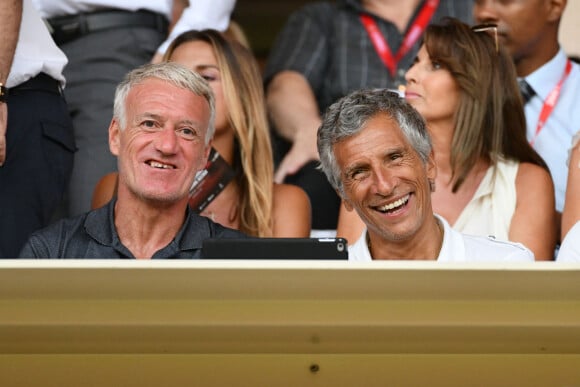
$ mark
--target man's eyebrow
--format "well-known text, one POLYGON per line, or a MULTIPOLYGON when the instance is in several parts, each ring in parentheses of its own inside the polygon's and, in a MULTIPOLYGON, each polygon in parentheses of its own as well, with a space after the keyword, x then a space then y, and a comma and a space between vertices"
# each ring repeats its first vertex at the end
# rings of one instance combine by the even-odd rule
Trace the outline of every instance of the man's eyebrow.
POLYGON ((397 153, 404 153, 408 152, 407 148, 404 146, 395 146, 397 147, 393 147, 385 149, 384 154, 387 155, 391 155, 397 153))
POLYGON ((349 165, 345 167, 344 174, 347 175, 348 175, 354 171, 363 168, 365 168, 367 164, 365 163, 360 162, 356 162, 354 163, 349 165))
MULTIPOLYGON (((162 116, 158 114, 152 113, 146 112, 148 113, 143 113, 135 116, 135 123, 145 119, 152 119, 163 123, 167 120, 162 116)), ((189 126, 197 130, 203 127, 203 123, 197 120, 184 119, 176 122, 176 125, 182 126, 184 125, 189 126)))
POLYGON ((162 119, 160 115, 154 113, 144 112, 146 113, 139 114, 135 116, 135 120, 138 121, 144 119, 151 119, 160 120, 162 119))
POLYGON ((181 125, 185 125, 195 127, 193 128, 198 128, 202 126, 202 124, 200 121, 196 120, 185 119, 177 122, 177 124, 181 125))

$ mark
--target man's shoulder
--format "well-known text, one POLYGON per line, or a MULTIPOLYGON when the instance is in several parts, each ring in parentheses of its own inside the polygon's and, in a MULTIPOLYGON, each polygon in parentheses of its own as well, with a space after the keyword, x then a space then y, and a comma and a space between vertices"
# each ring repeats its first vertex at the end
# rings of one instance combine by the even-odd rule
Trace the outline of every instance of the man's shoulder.
POLYGON ((87 212, 73 217, 65 218, 58 220, 46 227, 34 233, 35 235, 50 236, 62 236, 71 235, 75 233, 79 230, 84 229, 84 225, 90 213, 91 212, 87 212))
POLYGON ((64 250, 67 246, 76 245, 78 240, 86 238, 85 224, 87 217, 91 212, 76 216, 59 220, 42 229, 36 231, 32 234, 20 253, 20 257, 25 258, 53 258, 62 257, 64 250))
POLYGON ((217 223, 209 221, 210 225, 211 234, 213 238, 251 238, 250 236, 236 229, 229 228, 217 223))
POLYGON ((534 255, 530 250, 520 243, 497 240, 491 236, 487 237, 464 234, 461 233, 465 247, 466 259, 470 261, 490 262, 499 261, 534 261, 534 255))
POLYGON ((190 238, 199 239, 199 242, 206 238, 248 238, 248 235, 238 230, 224 226, 208 218, 195 213, 193 211, 189 211, 189 221, 185 231, 190 238))
POLYGON ((446 261, 485 262, 525 262, 534 261, 534 254, 522 244, 506 241, 497 240, 493 237, 487 237, 476 235, 466 234, 452 228, 449 224, 443 217, 436 215, 439 220, 444 227, 444 238, 443 247, 438 260, 446 261))

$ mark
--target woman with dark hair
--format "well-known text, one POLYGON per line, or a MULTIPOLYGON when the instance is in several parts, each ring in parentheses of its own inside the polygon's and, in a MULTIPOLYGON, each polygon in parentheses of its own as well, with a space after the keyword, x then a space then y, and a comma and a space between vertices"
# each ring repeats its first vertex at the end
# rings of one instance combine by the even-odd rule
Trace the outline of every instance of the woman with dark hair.
MULTIPOLYGON (((498 44, 496 26, 479 26, 472 28, 454 19, 449 19, 443 24, 429 26, 425 32, 423 44, 413 64, 406 74, 407 85, 405 95, 408 102, 416 108, 426 121, 432 139, 437 171, 432 198, 434 211, 443 217, 456 229, 467 234, 491 236, 497 239, 520 242, 532 250, 538 260, 553 259, 557 233, 552 179, 544 162, 526 140, 525 118, 513 63, 508 53, 498 44)), ((341 224, 346 224, 344 234, 339 226, 338 236, 347 236, 346 232, 353 234, 352 220, 342 217, 341 224)))

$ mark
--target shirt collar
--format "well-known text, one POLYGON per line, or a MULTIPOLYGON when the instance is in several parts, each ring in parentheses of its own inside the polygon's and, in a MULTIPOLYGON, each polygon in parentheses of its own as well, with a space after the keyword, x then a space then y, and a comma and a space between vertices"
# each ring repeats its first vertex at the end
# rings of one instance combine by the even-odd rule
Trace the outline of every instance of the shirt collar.
POLYGON ((117 199, 113 199, 105 206, 89 212, 86 218, 84 225, 85 231, 89 235, 95 240, 103 245, 113 247, 120 243, 114 224, 114 207, 117 199))
MULTIPOLYGON (((210 237, 210 232, 205 219, 194 213, 187 205, 185 221, 173 240, 164 248, 157 252, 153 258, 166 257, 175 256, 177 252, 200 249, 202 248, 203 240, 210 237)), ((114 210, 116 198, 103 207, 92 211, 88 214, 84 224, 85 230, 94 240, 103 245, 108 246, 128 256, 132 256, 129 250, 120 241, 114 222, 114 210)))
POLYGON ((562 48, 560 48, 557 54, 550 60, 525 78, 525 79, 530 85, 539 97, 544 101, 552 90, 554 89, 560 80, 561 80, 565 70, 567 60, 567 56, 562 48))
MULTIPOLYGON (((456 260, 460 257, 465 257, 465 248, 461 234, 453 230, 447 221, 442 217, 436 214, 433 214, 441 224, 443 228, 443 240, 439 254, 436 261, 449 261, 453 259, 456 260)), ((353 247, 357 249, 359 254, 358 259, 360 261, 372 261, 372 258, 367 241, 368 230, 366 227, 364 231, 353 247)))
POLYGON ((463 239, 460 233, 452 229, 448 222, 442 217, 436 214, 434 215, 443 227, 443 241, 437 260, 441 262, 458 261, 464 261, 465 255, 465 247, 463 239))

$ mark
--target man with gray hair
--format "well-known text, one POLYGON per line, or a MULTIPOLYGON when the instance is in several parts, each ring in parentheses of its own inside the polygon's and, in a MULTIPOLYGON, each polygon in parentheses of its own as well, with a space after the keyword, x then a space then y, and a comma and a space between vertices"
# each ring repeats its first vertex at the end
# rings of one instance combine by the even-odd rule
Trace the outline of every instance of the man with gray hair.
POLYGON ((196 173, 205 167, 214 131, 215 103, 210 87, 202 77, 188 69, 173 63, 161 63, 154 65, 145 65, 130 72, 118 86, 115 95, 113 118, 109 127, 109 148, 117 158, 119 174, 117 197, 105 206, 74 218, 62 220, 32 235, 19 256, 23 258, 200 258, 203 239, 212 237, 244 237, 242 233, 224 227, 194 213, 188 207, 189 191, 196 173))
POLYGON ((522 262, 534 260, 533 253, 522 245, 462 234, 452 229, 443 218, 432 213, 431 193, 434 189, 434 180, 437 172, 432 151, 431 141, 424 121, 418 112, 396 94, 384 89, 355 91, 331 105, 324 115, 322 124, 318 131, 317 144, 321 162, 321 168, 349 211, 355 210, 366 225, 366 229, 359 240, 349 247, 349 261, 367 261, 383 259, 415 259, 466 262, 514 261, 522 262))

